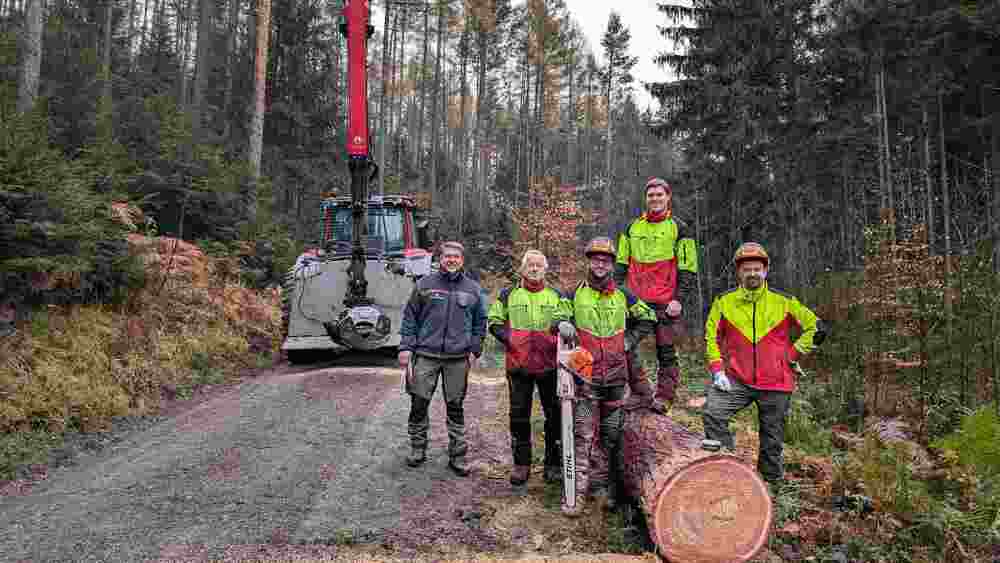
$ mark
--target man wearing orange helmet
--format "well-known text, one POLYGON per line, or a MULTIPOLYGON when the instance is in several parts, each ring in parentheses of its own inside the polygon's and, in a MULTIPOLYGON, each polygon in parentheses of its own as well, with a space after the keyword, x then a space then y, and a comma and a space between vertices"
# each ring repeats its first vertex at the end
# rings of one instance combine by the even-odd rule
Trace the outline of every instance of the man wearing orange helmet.
POLYGON ((703 417, 706 439, 720 442, 723 448, 735 450, 734 440, 729 428, 729 421, 739 411, 753 403, 758 404, 760 449, 757 467, 763 478, 776 487, 783 479, 783 440, 786 418, 795 384, 793 363, 822 343, 825 336, 823 324, 812 311, 791 296, 769 288, 766 280, 770 257, 759 243, 749 242, 738 247, 733 259, 740 286, 714 299, 706 324, 705 335, 707 347, 706 356, 713 380, 708 392, 703 417), (792 340, 792 331, 799 333, 797 339, 792 340))
MULTIPOLYGON (((613 242, 605 236, 591 240, 585 251, 589 264, 588 278, 562 299, 560 317, 570 320, 558 323, 559 334, 567 342, 577 341, 594 358, 590 380, 577 385, 577 401, 574 411, 574 446, 577 453, 576 466, 576 508, 563 511, 569 516, 578 516, 583 510, 590 483, 588 479, 592 463, 599 461, 591 457, 596 424, 601 442, 608 454, 610 469, 621 476, 623 461, 621 447, 625 385, 629 386, 632 394, 640 398, 651 398, 652 389, 635 355, 640 340, 655 330, 656 315, 653 310, 626 288, 618 287, 611 273, 616 256, 613 242)), ((608 493, 604 484, 599 484, 594 496, 607 497, 608 493)), ((594 467, 594 473, 607 473, 605 469, 594 467)))
POLYGON ((672 216, 672 187, 661 178, 652 178, 645 184, 646 212, 632 222, 620 236, 615 277, 619 285, 626 284, 640 298, 656 311, 658 321, 656 329, 656 343, 658 366, 656 391, 652 408, 666 413, 673 402, 680 376, 674 342, 683 321, 681 300, 695 294, 698 266, 695 240, 686 237, 683 224, 672 216))

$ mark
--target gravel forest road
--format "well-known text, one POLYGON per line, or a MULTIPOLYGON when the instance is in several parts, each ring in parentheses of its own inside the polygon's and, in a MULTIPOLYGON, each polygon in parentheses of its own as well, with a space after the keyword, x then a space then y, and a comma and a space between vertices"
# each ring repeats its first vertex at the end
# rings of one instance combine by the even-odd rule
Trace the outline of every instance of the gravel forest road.
POLYGON ((17 493, 0 496, 0 559, 7 561, 148 561, 262 558, 295 547, 320 555, 346 543, 371 543, 407 558, 444 541, 473 553, 497 550, 497 539, 477 525, 479 499, 511 494, 505 481, 510 445, 496 405, 506 392, 503 378, 472 377, 465 408, 473 474, 463 479, 447 470, 443 401, 438 390, 431 411, 431 444, 428 463, 414 471, 402 462, 407 451, 405 428, 410 399, 400 392, 400 370, 387 368, 327 368, 298 370, 285 366, 263 372, 144 428, 125 431, 107 447, 50 471, 45 479, 17 493))

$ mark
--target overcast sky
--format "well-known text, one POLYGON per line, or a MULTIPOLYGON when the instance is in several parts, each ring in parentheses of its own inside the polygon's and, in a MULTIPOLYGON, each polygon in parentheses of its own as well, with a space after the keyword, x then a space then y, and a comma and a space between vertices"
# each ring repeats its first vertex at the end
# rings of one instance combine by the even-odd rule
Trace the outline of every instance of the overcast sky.
POLYGON ((631 32, 630 55, 640 57, 632 72, 636 82, 634 89, 639 108, 643 110, 650 103, 654 111, 659 107, 641 84, 643 82, 661 82, 669 79, 669 69, 659 67, 652 61, 655 55, 666 49, 665 41, 660 35, 656 26, 669 24, 664 14, 657 9, 657 4, 665 0, 565 0, 573 17, 581 26, 589 41, 592 49, 597 57, 602 60, 601 38, 606 28, 609 15, 612 9, 619 13, 623 23, 631 32))

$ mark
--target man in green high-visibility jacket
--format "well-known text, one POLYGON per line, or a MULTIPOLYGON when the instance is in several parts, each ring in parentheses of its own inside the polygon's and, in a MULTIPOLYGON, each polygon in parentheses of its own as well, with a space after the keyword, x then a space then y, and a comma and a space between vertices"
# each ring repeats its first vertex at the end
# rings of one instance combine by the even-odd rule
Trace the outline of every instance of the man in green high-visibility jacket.
POLYGON ((607 485, 601 484, 593 493, 595 497, 613 499, 612 492, 605 488, 617 482, 623 471, 621 444, 624 413, 625 386, 629 385, 635 404, 649 404, 652 399, 652 390, 636 354, 639 342, 655 330, 656 316, 653 310, 626 288, 618 287, 611 274, 616 256, 612 241, 606 237, 598 237, 589 242, 585 252, 589 262, 588 278, 562 300, 563 316, 568 320, 559 323, 558 328, 563 340, 576 341, 593 357, 591 381, 577 384, 577 400, 574 411, 574 445, 576 452, 576 503, 573 509, 563 508, 566 515, 573 517, 582 513, 588 492, 590 471, 605 473, 604 468, 591 467, 598 459, 591 457, 596 417, 601 443, 608 455, 610 474, 607 485))
POLYGON ((548 267, 546 255, 532 248, 524 253, 520 269, 521 279, 517 286, 502 289, 488 312, 488 331, 504 346, 510 401, 510 428, 512 452, 514 465, 510 477, 510 484, 517 486, 525 485, 530 475, 532 462, 532 437, 531 419, 534 391, 537 386, 544 415, 544 478, 546 482, 556 482, 561 476, 560 412, 556 392, 556 370, 557 340, 552 325, 558 322, 562 295, 555 289, 546 284, 545 277, 548 267))
POLYGON ((760 450, 757 469, 764 479, 773 485, 780 485, 783 478, 783 443, 786 418, 795 384, 795 370, 792 364, 823 342, 826 332, 823 324, 812 311, 791 296, 768 287, 766 280, 769 261, 768 254, 760 244, 750 242, 740 246, 733 258, 740 286, 716 298, 711 307, 705 330, 707 363, 713 379, 708 391, 703 417, 706 439, 719 441, 725 449, 735 450, 734 440, 728 422, 739 411, 753 403, 758 404, 760 450), (792 331, 800 332, 796 340, 792 341, 792 331))
POLYGON ((696 242, 685 234, 684 225, 672 215, 672 186, 660 178, 651 178, 646 184, 646 211, 631 223, 619 237, 615 277, 618 284, 629 288, 640 299, 649 305, 657 314, 656 345, 658 366, 656 391, 653 404, 654 411, 668 412, 673 402, 680 375, 674 341, 682 333, 684 308, 681 301, 695 296, 698 266, 696 242))

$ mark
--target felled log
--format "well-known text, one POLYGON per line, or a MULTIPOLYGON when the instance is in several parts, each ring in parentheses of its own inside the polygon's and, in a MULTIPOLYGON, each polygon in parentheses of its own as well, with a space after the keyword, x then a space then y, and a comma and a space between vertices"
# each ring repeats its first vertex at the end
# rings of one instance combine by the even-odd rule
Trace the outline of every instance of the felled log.
POLYGON ((660 555, 672 562, 699 563, 745 562, 753 558, 766 544, 773 520, 773 507, 767 486, 755 470, 733 456, 702 449, 702 438, 666 416, 641 409, 627 412, 623 431, 624 481, 626 493, 638 501, 646 517, 647 527, 660 555))

